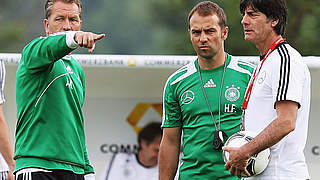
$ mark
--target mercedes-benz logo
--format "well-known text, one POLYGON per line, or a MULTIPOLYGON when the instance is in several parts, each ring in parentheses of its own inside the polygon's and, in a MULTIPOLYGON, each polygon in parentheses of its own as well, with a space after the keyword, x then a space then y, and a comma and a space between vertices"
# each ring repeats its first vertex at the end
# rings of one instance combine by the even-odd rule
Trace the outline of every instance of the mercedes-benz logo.
POLYGON ((258 83, 260 84, 263 83, 263 82, 266 78, 266 71, 264 71, 260 74, 262 75, 259 75, 258 83))
POLYGON ((190 104, 194 99, 194 93, 192 91, 188 90, 184 92, 181 97, 181 103, 184 104, 190 104))

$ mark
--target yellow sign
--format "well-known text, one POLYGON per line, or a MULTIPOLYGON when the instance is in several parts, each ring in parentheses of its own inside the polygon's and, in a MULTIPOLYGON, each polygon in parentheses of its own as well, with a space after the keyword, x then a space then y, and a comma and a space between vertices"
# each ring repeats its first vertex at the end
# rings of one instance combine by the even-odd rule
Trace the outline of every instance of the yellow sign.
POLYGON ((132 67, 136 66, 137 65, 137 61, 135 57, 129 57, 129 59, 127 61, 128 65, 132 67))
POLYGON ((162 104, 160 103, 153 103, 155 104, 149 103, 138 103, 133 110, 129 115, 127 118, 128 123, 130 124, 137 134, 138 134, 143 127, 141 127, 137 126, 138 123, 149 109, 149 108, 153 108, 161 117, 162 115, 162 104))

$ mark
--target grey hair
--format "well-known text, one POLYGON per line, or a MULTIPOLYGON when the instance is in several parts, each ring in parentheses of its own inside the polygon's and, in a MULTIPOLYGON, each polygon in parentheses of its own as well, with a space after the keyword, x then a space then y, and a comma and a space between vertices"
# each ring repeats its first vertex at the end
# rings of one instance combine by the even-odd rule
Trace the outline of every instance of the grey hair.
POLYGON ((79 13, 79 15, 81 19, 82 9, 82 5, 80 0, 47 0, 45 4, 45 18, 47 19, 51 16, 53 5, 54 3, 58 1, 62 1, 62 2, 70 4, 75 3, 79 8, 80 15, 79 13))

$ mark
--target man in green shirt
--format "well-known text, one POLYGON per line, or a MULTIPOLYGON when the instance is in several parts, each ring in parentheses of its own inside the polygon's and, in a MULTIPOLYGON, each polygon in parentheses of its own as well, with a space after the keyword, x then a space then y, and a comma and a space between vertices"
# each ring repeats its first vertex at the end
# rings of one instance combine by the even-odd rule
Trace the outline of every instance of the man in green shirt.
POLYGON ((82 109, 85 96, 85 80, 84 73, 79 63, 73 59, 70 53, 79 46, 87 48, 90 53, 93 52, 96 41, 101 39, 106 35, 80 31, 82 23, 81 18, 82 6, 80 0, 47 0, 45 5, 46 17, 44 21, 44 25, 47 36, 37 38, 31 42, 23 49, 20 63, 16 75, 16 92, 17 114, 16 138, 14 159, 16 160, 15 169, 15 173, 18 180, 26 179, 24 177, 30 177, 34 180, 43 180, 50 179, 61 180, 65 179, 72 180, 80 180, 94 178, 94 171, 89 162, 85 143, 84 120, 82 109))
POLYGON ((164 130, 160 148, 159 161, 159 172, 160 180, 172 180, 177 172, 181 138, 182 136, 182 162, 179 168, 179 180, 239 179, 224 169, 224 163, 221 149, 227 137, 240 130, 241 107, 248 82, 254 67, 253 65, 227 54, 224 50, 224 43, 228 34, 228 28, 226 24, 226 17, 223 10, 216 4, 209 1, 198 3, 189 14, 189 30, 191 41, 198 57, 195 61, 181 68, 171 75, 165 85, 163 96, 163 121, 162 126, 164 130))

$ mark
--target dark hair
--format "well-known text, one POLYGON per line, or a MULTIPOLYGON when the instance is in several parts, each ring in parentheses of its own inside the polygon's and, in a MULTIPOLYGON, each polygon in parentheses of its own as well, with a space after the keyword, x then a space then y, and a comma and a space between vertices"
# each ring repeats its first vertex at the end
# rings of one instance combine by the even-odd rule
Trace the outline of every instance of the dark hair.
POLYGON ((275 32, 279 35, 284 35, 287 21, 287 6, 285 0, 241 0, 240 3, 240 11, 243 16, 245 11, 250 6, 253 10, 258 11, 264 14, 265 14, 268 19, 277 20, 279 20, 278 24, 274 27, 275 32))
POLYGON ((210 1, 204 1, 199 3, 195 6, 193 8, 190 12, 188 16, 188 20, 189 28, 190 30, 190 20, 194 13, 196 12, 201 16, 207 16, 211 15, 216 14, 219 19, 219 25, 221 28, 221 29, 226 27, 227 21, 226 16, 223 9, 218 6, 217 4, 210 1))
POLYGON ((148 124, 139 132, 138 137, 138 142, 140 147, 140 145, 142 140, 144 140, 147 144, 148 145, 152 143, 156 137, 162 137, 162 134, 161 123, 156 122, 152 122, 148 124))
POLYGON ((62 1, 62 2, 70 4, 75 3, 79 8, 79 12, 80 14, 79 15, 81 19, 82 11, 82 5, 80 0, 47 0, 45 4, 45 18, 48 19, 51 15, 52 10, 53 6, 54 3, 58 1, 62 1))

